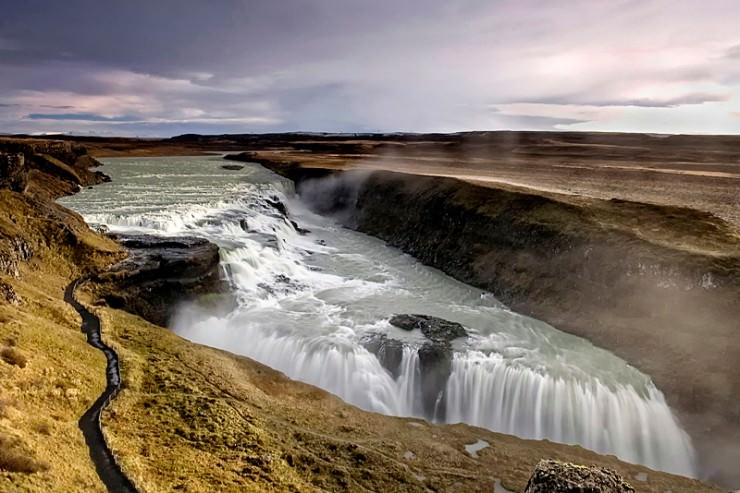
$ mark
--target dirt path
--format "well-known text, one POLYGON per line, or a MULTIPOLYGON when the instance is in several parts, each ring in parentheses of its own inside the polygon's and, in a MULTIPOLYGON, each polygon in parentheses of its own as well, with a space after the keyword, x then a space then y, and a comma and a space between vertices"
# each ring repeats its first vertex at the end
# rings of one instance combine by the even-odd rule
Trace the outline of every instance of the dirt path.
POLYGON ((88 344, 100 350, 105 354, 107 362, 106 371, 107 384, 105 390, 79 420, 79 425, 89 449, 91 458, 99 476, 109 492, 136 493, 137 491, 133 484, 122 471, 107 443, 103 434, 100 420, 102 411, 117 394, 120 390, 121 382, 118 356, 114 350, 102 342, 100 320, 77 301, 74 295, 75 290, 85 279, 79 278, 68 285, 65 291, 65 301, 71 305, 80 315, 82 320, 81 329, 86 335, 88 344))

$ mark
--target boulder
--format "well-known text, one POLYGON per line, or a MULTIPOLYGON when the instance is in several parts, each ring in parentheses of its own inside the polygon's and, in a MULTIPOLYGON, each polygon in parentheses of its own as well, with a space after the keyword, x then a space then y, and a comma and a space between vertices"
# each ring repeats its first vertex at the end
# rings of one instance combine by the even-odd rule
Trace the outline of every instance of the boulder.
POLYGON ((446 384, 451 372, 453 352, 449 342, 433 341, 425 343, 418 351, 420 375, 421 395, 422 405, 426 416, 433 421, 444 421, 446 405, 446 384))
POLYGON ((363 346, 377 357, 382 366, 390 372, 394 379, 398 378, 402 361, 404 344, 396 339, 392 339, 381 333, 373 333, 363 340, 363 346))
POLYGON ((445 342, 449 342, 457 338, 467 336, 467 332, 461 324, 445 320, 440 318, 427 315, 413 314, 404 314, 400 315, 395 315, 389 320, 390 324, 402 329, 410 331, 416 329, 420 329, 424 336, 432 341, 445 342))
POLYGON ((224 292, 226 288, 219 271, 219 251, 216 245, 202 238, 189 237, 167 238, 150 235, 109 235, 129 251, 128 258, 97 278, 98 294, 109 306, 124 309, 158 325, 166 326, 177 303, 195 298, 201 295, 224 292))
MULTIPOLYGON (((468 335, 462 324, 427 315, 411 314, 402 314, 392 316, 389 323, 403 330, 411 331, 419 329, 428 341, 422 344, 417 351, 419 359, 419 377, 422 409, 426 418, 436 421, 444 421, 446 404, 445 388, 451 371, 453 355, 451 340, 468 335)), ((373 334, 364 341, 364 346, 373 353, 395 379, 399 376, 403 354, 404 342, 389 338, 386 334, 373 334)))
POLYGON ((628 483, 614 470, 602 467, 580 465, 552 460, 541 460, 536 467, 526 486, 525 493, 635 493, 634 488, 628 483))
POLYGON ((285 205, 276 197, 271 198, 266 200, 266 204, 272 208, 279 213, 279 215, 283 217, 287 217, 288 215, 287 209, 285 205))

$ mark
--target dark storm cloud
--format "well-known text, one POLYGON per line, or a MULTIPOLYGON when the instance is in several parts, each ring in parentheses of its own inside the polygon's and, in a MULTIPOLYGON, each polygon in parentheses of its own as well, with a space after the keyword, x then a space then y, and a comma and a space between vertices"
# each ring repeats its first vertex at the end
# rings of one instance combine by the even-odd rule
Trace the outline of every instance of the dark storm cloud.
MULTIPOLYGON (((27 64, 49 61, 72 61, 117 66, 152 74, 180 74, 192 71, 241 72, 245 69, 264 70, 308 58, 341 52, 352 45, 354 35, 395 22, 412 22, 420 13, 425 17, 450 10, 443 1, 383 3, 361 1, 239 0, 130 0, 124 1, 68 0, 63 2, 47 0, 1 1, 3 15, 0 19, 1 36, 20 49, 0 51, 0 63, 27 64)), ((479 2, 462 2, 461 5, 473 6, 479 2)))

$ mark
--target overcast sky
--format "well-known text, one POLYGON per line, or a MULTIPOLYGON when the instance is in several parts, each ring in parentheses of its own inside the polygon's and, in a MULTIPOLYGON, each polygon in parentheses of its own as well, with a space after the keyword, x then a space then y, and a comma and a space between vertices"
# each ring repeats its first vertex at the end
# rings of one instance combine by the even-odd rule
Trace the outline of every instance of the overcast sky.
POLYGON ((61 132, 151 136, 169 136, 188 132, 207 133, 294 131, 366 132, 522 129, 627 131, 666 133, 740 133, 740 1, 729 0, 129 0, 0 0, 0 132, 61 132))

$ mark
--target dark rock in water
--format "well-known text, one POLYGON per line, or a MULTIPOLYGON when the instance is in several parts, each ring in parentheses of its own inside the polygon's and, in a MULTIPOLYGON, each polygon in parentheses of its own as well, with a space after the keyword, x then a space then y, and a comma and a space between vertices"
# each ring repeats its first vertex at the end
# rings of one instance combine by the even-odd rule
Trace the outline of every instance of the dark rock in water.
POLYGON ((526 486, 525 493, 635 493, 634 488, 628 483, 615 471, 604 467, 586 466, 552 460, 541 460, 536 467, 526 486))
POLYGON ((258 283, 257 286, 268 293, 268 294, 273 295, 275 294, 275 289, 269 285, 265 283, 258 283))
POLYGON ((249 231, 248 222, 246 218, 243 218, 239 220, 239 225, 242 230, 246 232, 249 231))
POLYGON ((446 384, 451 372, 452 358, 452 349, 449 342, 427 342, 418 350, 422 398, 422 403, 426 416, 436 421, 444 421, 446 408, 445 393, 446 384))
POLYGON ((427 338, 433 341, 444 341, 448 342, 460 337, 466 337, 467 333, 463 326, 458 323, 427 315, 412 314, 414 315, 403 314, 401 315, 394 315, 389 322, 393 325, 404 330, 410 331, 418 328, 427 338))
POLYGON ((373 333, 363 341, 363 346, 377 357, 382 366, 390 372, 394 379, 398 377, 400 373, 400 368, 403 356, 403 350, 404 344, 400 341, 389 338, 384 334, 380 333, 373 333))
POLYGON ((276 197, 266 200, 267 205, 273 208, 278 212, 279 212, 281 216, 287 217, 288 214, 286 206, 276 197))
POLYGON ((228 164, 220 166, 223 169, 233 171, 238 171, 243 169, 245 167, 242 165, 237 165, 228 164))
POLYGON ((297 232, 301 235, 305 235, 311 232, 310 231, 310 230, 305 229, 298 226, 298 224, 293 220, 289 220, 290 223, 296 231, 297 232))
POLYGON ((109 235, 129 250, 129 257, 108 272, 96 277, 98 293, 110 306, 123 309, 141 316, 151 322, 165 327, 176 304, 202 295, 223 292, 226 288, 225 283, 220 279, 219 266, 219 251, 216 245, 204 239, 191 237, 166 238, 148 235, 109 235))

